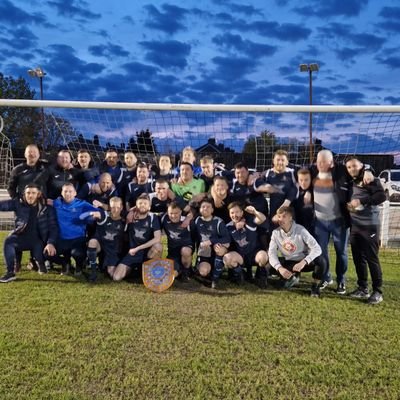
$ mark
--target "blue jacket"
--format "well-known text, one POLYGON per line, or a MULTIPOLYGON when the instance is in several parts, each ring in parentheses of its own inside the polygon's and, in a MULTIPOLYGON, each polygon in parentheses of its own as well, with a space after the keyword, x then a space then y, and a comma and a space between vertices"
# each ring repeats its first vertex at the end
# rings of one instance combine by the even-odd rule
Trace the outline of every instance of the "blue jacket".
MULTIPOLYGON (((38 231, 38 235, 45 244, 51 244, 55 245, 58 237, 59 230, 55 211, 53 207, 40 203, 38 206, 37 221, 38 231)), ((15 226, 13 234, 20 234, 24 232, 28 224, 31 207, 25 201, 16 199, 1 201, 0 204, 0 211, 15 211, 15 226)))
POLYGON ((89 211, 98 211, 100 210, 87 202, 76 198, 70 203, 66 203, 61 197, 53 201, 53 206, 56 210, 57 218, 60 230, 60 237, 63 239, 71 239, 82 238, 86 236, 86 222, 79 219, 80 214, 89 211))

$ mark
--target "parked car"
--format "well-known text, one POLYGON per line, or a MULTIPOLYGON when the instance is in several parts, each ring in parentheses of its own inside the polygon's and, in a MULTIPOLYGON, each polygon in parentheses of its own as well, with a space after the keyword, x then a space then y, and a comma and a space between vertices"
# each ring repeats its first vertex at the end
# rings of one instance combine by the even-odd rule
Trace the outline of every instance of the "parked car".
POLYGON ((382 171, 379 175, 380 180, 385 191, 387 199, 392 202, 400 202, 400 169, 395 169, 391 170, 386 170, 382 171))

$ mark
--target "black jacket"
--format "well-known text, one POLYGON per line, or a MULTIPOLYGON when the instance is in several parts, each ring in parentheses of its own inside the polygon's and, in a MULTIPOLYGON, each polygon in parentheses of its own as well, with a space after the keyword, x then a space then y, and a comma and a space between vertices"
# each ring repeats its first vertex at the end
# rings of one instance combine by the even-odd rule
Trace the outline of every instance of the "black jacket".
POLYGON ((11 198, 22 197, 24 189, 27 184, 34 183, 38 184, 41 188, 43 193, 46 194, 46 186, 48 178, 48 165, 47 161, 43 160, 39 160, 34 166, 28 166, 26 162, 24 162, 16 166, 11 172, 8 188, 8 192, 11 198))
MULTIPOLYGON (((38 237, 46 244, 51 244, 55 245, 58 237, 58 225, 55 211, 53 207, 45 204, 39 204, 38 209, 37 217, 38 237)), ((8 200, 0 201, 0 211, 15 211, 15 227, 12 233, 15 234, 19 234, 23 233, 27 226, 29 219, 31 207, 25 201, 17 199, 8 200)))

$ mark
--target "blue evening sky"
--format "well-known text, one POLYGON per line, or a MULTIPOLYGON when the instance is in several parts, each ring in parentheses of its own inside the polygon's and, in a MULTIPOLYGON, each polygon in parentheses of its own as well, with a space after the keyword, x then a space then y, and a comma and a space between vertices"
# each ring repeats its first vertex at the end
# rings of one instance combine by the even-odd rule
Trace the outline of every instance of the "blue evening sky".
POLYGON ((220 0, 154 1, 124 0, 109 1, 57 0, 0 0, 0 72, 6 75, 24 76, 39 93, 37 80, 28 77, 27 69, 41 66, 47 74, 44 80, 44 95, 46 99, 91 100, 104 101, 263 104, 308 104, 308 74, 299 72, 298 64, 314 62, 320 64, 320 71, 313 74, 314 104, 398 104, 400 100, 399 88, 400 54, 398 45, 400 37, 400 3, 394 0, 264 0, 230 1, 220 0))

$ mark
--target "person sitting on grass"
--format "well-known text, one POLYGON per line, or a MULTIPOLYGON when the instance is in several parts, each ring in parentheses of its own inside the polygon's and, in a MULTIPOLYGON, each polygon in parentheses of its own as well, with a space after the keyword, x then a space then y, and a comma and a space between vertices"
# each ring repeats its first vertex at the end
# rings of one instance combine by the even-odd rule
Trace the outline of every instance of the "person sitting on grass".
POLYGON ((268 253, 270 265, 278 272, 282 279, 283 287, 288 289, 295 285, 300 281, 300 272, 313 272, 314 281, 311 288, 311 297, 320 297, 320 284, 326 270, 327 266, 320 247, 314 237, 302 226, 294 222, 294 212, 291 207, 283 206, 278 209, 276 214, 279 227, 272 232, 268 253), (280 252, 283 257, 278 257, 280 252))
POLYGON ((114 271, 119 262, 122 258, 122 250, 124 242, 124 236, 125 222, 121 215, 123 208, 123 202, 121 198, 117 197, 113 197, 109 200, 110 212, 98 211, 90 212, 90 216, 97 220, 96 228, 94 237, 89 240, 87 251, 87 257, 89 262, 90 270, 89 281, 94 283, 97 279, 97 254, 102 252, 102 264, 99 270, 110 272, 114 271))
MULTIPOLYGON (((225 224, 221 218, 213 216, 214 207, 212 199, 206 198, 200 202, 199 213, 201 214, 196 218, 194 223, 197 248, 197 269, 200 277, 204 278, 211 277, 211 286, 214 290, 217 286, 217 283, 223 271, 224 265, 223 260, 223 256, 227 253, 230 242, 230 237, 225 224)), ((234 278, 239 284, 243 280, 241 267, 236 268, 238 269, 234 269, 234 278)))
POLYGON ((141 272, 142 263, 153 258, 159 258, 162 254, 161 233, 159 219, 156 215, 150 212, 150 199, 147 193, 143 193, 136 199, 136 206, 129 213, 127 219, 128 222, 127 229, 129 237, 129 250, 117 266, 108 268, 108 272, 114 281, 121 281, 134 270, 141 272))
POLYGON ((5 200, 0 202, 0 211, 14 211, 15 215, 15 230, 4 240, 4 258, 6 263, 7 271, 5 275, 0 278, 0 282, 7 283, 16 279, 14 268, 16 253, 29 250, 34 261, 38 266, 39 275, 47 272, 44 262, 44 255, 54 256, 56 252, 55 246, 58 234, 58 226, 54 208, 45 204, 39 185, 31 183, 27 185, 24 190, 22 199, 17 199, 5 200))
POLYGON ((257 265, 256 276, 256 285, 263 289, 267 287, 267 273, 268 255, 266 251, 261 248, 261 244, 258 238, 258 227, 266 223, 266 216, 262 213, 258 211, 252 206, 245 207, 242 203, 237 202, 233 202, 228 205, 229 213, 231 220, 226 226, 230 234, 232 240, 233 246, 228 253, 223 256, 224 265, 228 268, 238 268, 236 267, 246 268, 247 275, 252 277, 252 269, 253 265, 257 265))
POLYGON ((49 258, 50 261, 62 266, 61 275, 67 275, 71 272, 69 263, 72 256, 75 260, 75 276, 81 276, 86 256, 86 221, 79 218, 80 215, 89 211, 98 211, 100 210, 87 202, 76 198, 77 194, 73 183, 66 183, 62 186, 61 197, 53 201, 48 201, 52 204, 56 211, 59 228, 59 235, 56 247, 58 253, 54 256, 49 258))
POLYGON ((358 288, 349 294, 351 297, 363 299, 367 299, 368 304, 378 304, 383 301, 382 286, 382 270, 379 259, 379 225, 380 225, 378 205, 382 203, 386 200, 386 196, 380 180, 376 177, 370 184, 363 183, 363 164, 355 157, 349 157, 345 164, 349 174, 353 180, 352 193, 350 201, 347 206, 351 216, 350 241, 353 260, 356 270, 358 288), (369 269, 372 281, 372 287, 373 291, 370 296, 368 289, 368 273, 367 264, 369 269))
POLYGON ((161 219, 161 226, 167 237, 168 254, 167 258, 174 260, 176 275, 180 272, 182 281, 188 281, 192 264, 192 258, 194 245, 192 239, 193 223, 188 225, 182 223, 186 220, 182 215, 182 211, 181 207, 177 202, 173 201, 168 206, 167 212, 161 219))

